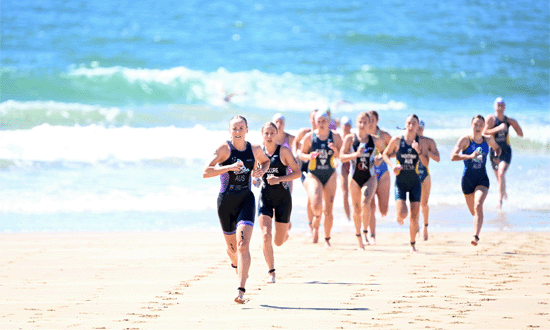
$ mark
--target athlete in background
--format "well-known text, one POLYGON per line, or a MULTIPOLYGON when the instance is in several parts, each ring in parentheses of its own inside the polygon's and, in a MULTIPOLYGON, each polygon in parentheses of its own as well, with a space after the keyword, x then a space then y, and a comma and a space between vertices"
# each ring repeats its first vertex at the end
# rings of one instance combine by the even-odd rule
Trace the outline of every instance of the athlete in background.
MULTIPOLYGON (((422 186, 421 209, 423 216, 423 221, 424 225, 423 232, 423 237, 424 241, 428 240, 429 209, 428 201, 430 196, 431 186, 431 176, 429 172, 429 163, 424 164, 421 162, 418 167, 419 171, 419 175, 422 186)), ((425 139, 427 141, 428 149, 428 156, 427 161, 430 162, 430 158, 438 162, 440 161, 440 157, 439 152, 437 148, 436 142, 432 139, 423 135, 424 131, 425 123, 422 121, 420 121, 418 133, 421 139, 425 139)))
POLYGON ((416 253, 416 236, 418 232, 418 225, 419 211, 422 192, 422 187, 418 173, 418 163, 422 162, 427 165, 427 141, 419 138, 418 133, 419 120, 417 116, 413 114, 408 116, 405 123, 405 133, 401 137, 397 136, 393 137, 383 154, 383 158, 396 176, 395 183, 395 201, 397 221, 401 226, 404 222, 404 220, 409 214, 406 203, 407 193, 409 197, 410 207, 410 253, 416 253), (390 158, 395 156, 397 163, 395 166, 391 161, 390 158))
POLYGON ((493 148, 491 148, 490 159, 496 177, 498 181, 499 201, 498 208, 502 207, 503 199, 507 199, 506 186, 506 181, 505 176, 511 162, 512 156, 512 151, 509 136, 509 129, 510 125, 514 129, 518 136, 523 137, 523 132, 519 124, 515 119, 505 116, 504 114, 506 107, 504 100, 499 96, 494 102, 495 113, 488 115, 483 132, 484 135, 491 135, 499 146, 501 150, 501 154, 498 157, 495 153, 493 148))
POLYGON ((267 172, 263 175, 262 180, 259 200, 258 215, 258 220, 263 236, 263 242, 262 247, 265 259, 268 266, 268 272, 269 276, 268 283, 275 283, 276 278, 274 261, 273 242, 276 246, 280 246, 289 238, 288 231, 290 228, 290 219, 292 208, 292 199, 289 183, 300 176, 300 168, 293 155, 291 149, 286 146, 278 144, 276 141, 278 134, 276 125, 272 122, 268 122, 262 127, 263 145, 263 150, 270 160, 270 166, 267 172), (273 222, 274 220, 274 234, 272 233, 273 222))
MULTIPOLYGON (((348 178, 350 171, 350 162, 342 162, 339 175, 343 198, 343 204, 346 217, 349 221, 351 218, 349 199, 349 185, 348 178)), ((352 122, 351 118, 345 116, 340 119, 340 126, 342 130, 342 138, 344 141, 346 137, 351 134, 352 122)))
MULTIPOLYGON (((301 152, 302 145, 302 141, 305 135, 315 129, 316 129, 315 114, 319 111, 316 109, 309 113, 309 117, 310 127, 305 127, 300 129, 296 135, 293 145, 293 151, 299 163, 301 170, 301 181, 303 186, 307 194, 308 188, 307 174, 309 162, 302 160, 300 156, 301 152)), ((306 203, 307 220, 308 222, 309 234, 313 235, 313 229, 312 225, 313 221, 313 213, 310 198, 309 200, 309 196, 306 203)))
POLYGON ((374 168, 375 162, 381 163, 381 155, 376 155, 375 151, 382 148, 382 144, 380 139, 368 133, 369 126, 371 121, 367 112, 362 112, 357 117, 356 123, 358 131, 356 134, 350 134, 345 137, 340 154, 340 158, 342 162, 347 162, 350 164, 349 185, 353 208, 353 217, 359 249, 364 251, 364 244, 370 245, 368 238, 368 229, 374 219, 371 216, 371 208, 376 206, 370 204, 376 191, 377 184, 377 180, 374 168), (366 236, 363 244, 362 233, 366 236))
MULTIPOLYGON (((376 244, 376 219, 375 215, 376 207, 376 198, 378 201, 378 209, 382 216, 385 217, 388 211, 390 194, 391 180, 387 164, 382 160, 379 165, 375 163, 375 167, 374 167, 377 178, 377 186, 375 196, 371 201, 372 207, 370 208, 371 212, 370 231, 370 242, 367 236, 364 240, 369 242, 374 245, 376 244)), ((381 130, 378 125, 379 119, 379 114, 373 110, 368 112, 371 122, 369 129, 370 134, 380 139, 382 143, 382 149, 378 150, 377 148, 375 151, 375 155, 381 155, 391 140, 391 135, 385 131, 381 130)))
POLYGON ((342 140, 340 135, 335 131, 329 129, 330 117, 326 111, 320 111, 315 114, 315 121, 317 128, 305 135, 303 139, 300 156, 303 161, 309 161, 308 172, 306 175, 308 200, 310 201, 313 213, 313 243, 317 243, 319 236, 319 229, 322 215, 324 214, 324 224, 325 244, 326 248, 331 247, 330 238, 333 222, 333 206, 337 183, 337 177, 336 168, 340 150, 342 145, 342 140))

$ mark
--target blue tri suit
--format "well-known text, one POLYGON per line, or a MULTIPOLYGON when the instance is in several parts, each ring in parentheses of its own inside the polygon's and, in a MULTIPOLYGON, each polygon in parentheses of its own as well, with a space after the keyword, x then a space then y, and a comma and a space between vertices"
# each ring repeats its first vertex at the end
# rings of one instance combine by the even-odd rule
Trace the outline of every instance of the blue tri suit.
POLYGON ((470 145, 461 153, 468 155, 473 153, 480 146, 482 150, 482 160, 472 159, 464 160, 464 169, 462 179, 462 190, 465 195, 468 195, 474 193, 477 186, 484 186, 489 188, 489 179, 487 175, 486 168, 487 157, 489 153, 489 147, 484 137, 481 144, 475 143, 470 137, 470 145))

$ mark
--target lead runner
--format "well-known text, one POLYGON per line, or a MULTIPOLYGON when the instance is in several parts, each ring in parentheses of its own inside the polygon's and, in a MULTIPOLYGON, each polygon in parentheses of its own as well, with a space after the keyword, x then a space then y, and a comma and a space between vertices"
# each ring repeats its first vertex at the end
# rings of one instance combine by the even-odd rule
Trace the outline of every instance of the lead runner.
POLYGON ((254 225, 255 213, 255 198, 251 188, 251 176, 259 178, 268 171, 270 160, 263 152, 259 145, 253 145, 244 139, 248 131, 247 120, 242 116, 235 116, 230 120, 229 127, 231 139, 221 144, 216 150, 204 169, 203 176, 205 178, 220 176, 221 182, 221 189, 217 199, 218 214, 227 246, 227 252, 231 260, 231 264, 237 271, 239 282, 238 293, 234 301, 240 304, 244 303, 245 286, 251 261, 249 247, 254 225), (261 163, 259 168, 255 166, 256 162, 261 163))

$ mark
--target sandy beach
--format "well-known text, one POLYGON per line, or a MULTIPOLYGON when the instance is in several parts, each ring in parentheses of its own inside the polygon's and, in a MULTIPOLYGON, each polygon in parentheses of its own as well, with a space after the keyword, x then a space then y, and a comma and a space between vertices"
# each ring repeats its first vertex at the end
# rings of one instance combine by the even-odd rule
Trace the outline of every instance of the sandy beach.
POLYGON ((0 234, 0 329, 231 329, 348 329, 380 328, 389 329, 549 329, 550 323, 550 232, 482 232, 480 246, 470 246, 470 233, 431 233, 429 242, 418 241, 419 254, 409 255, 406 233, 379 233, 377 244, 359 252, 352 232, 335 233, 332 238, 333 248, 327 251, 322 244, 310 244, 306 235, 296 233, 281 247, 275 249, 277 284, 266 284, 267 268, 261 250, 261 231, 255 228, 251 250, 253 260, 247 287, 247 304, 239 305, 233 302, 238 281, 226 255, 222 234, 209 232, 0 234))

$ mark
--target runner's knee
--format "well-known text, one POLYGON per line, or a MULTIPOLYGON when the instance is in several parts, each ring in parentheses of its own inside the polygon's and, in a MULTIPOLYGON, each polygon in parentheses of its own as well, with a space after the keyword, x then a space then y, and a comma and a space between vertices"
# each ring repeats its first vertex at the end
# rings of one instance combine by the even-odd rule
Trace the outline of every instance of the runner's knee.
POLYGON ((263 238, 264 242, 271 242, 272 238, 273 238, 273 236, 271 232, 266 231, 266 232, 263 233, 263 238))
POLYGON ((285 238, 283 235, 276 235, 275 237, 274 244, 279 247, 279 246, 283 246, 282 245, 285 241, 286 236, 285 238))

